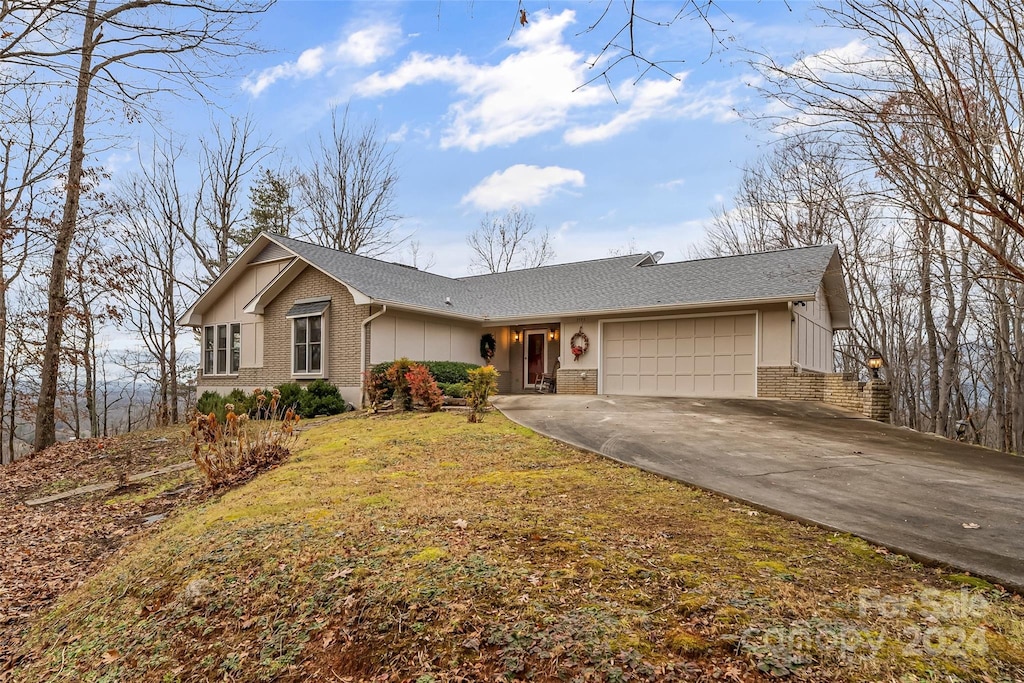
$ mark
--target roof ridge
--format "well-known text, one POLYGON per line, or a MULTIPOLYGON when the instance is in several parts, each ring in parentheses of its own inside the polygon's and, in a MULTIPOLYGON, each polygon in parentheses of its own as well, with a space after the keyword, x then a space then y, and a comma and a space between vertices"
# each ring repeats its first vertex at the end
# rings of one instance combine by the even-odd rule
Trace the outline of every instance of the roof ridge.
POLYGON ((645 253, 629 254, 625 255, 604 257, 597 259, 584 259, 561 263, 547 264, 526 268, 520 268, 491 273, 484 273, 455 278, 461 281, 477 278, 482 278, 513 273, 520 273, 530 271, 535 271, 543 269, 576 265, 586 263, 596 263, 621 259, 634 258, 645 255, 650 252, 645 253))
POLYGON ((763 251, 721 255, 704 257, 679 261, 661 262, 653 264, 649 267, 665 266, 668 265, 676 265, 686 263, 696 263, 704 261, 722 260, 734 258, 756 256, 803 250, 820 249, 830 247, 837 250, 840 245, 832 243, 818 245, 809 245, 797 247, 788 247, 763 251))
POLYGON ((400 268, 407 272, 417 273, 436 278, 440 278, 452 282, 461 282, 461 278, 454 278, 425 270, 421 270, 417 267, 351 252, 329 247, 288 236, 263 231, 270 239, 281 238, 287 241, 295 242, 308 247, 325 250, 348 257, 357 257, 364 260, 372 261, 378 264, 383 264, 400 268))

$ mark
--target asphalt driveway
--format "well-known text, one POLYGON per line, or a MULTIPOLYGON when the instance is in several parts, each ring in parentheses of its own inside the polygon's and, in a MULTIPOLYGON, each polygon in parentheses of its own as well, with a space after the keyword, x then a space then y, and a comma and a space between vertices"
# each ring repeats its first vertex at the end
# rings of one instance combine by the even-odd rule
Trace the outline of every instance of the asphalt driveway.
POLYGON ((498 398, 494 404, 512 420, 552 438, 673 479, 688 483, 797 519, 848 532, 916 558, 947 564, 1024 591, 1024 459, 878 423, 821 403, 765 400, 731 400, 549 395, 515 395, 498 398))

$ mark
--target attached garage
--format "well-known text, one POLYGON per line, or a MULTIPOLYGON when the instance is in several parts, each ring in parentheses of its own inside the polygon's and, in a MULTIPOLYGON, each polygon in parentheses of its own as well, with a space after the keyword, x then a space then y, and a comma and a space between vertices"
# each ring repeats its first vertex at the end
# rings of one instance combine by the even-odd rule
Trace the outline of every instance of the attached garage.
POLYGON ((604 321, 601 326, 601 393, 627 395, 660 396, 725 396, 752 397, 756 395, 755 356, 756 315, 744 314, 614 321, 604 321))

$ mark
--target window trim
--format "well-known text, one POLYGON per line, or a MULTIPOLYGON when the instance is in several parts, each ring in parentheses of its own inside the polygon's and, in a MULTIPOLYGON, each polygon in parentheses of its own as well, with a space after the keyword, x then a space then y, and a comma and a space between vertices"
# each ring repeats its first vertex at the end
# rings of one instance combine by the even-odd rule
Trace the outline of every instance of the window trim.
POLYGON ((217 323, 203 326, 202 351, 202 368, 204 377, 237 377, 241 366, 242 350, 242 344, 241 323, 237 322, 230 323, 217 323), (233 341, 237 337, 237 367, 232 368, 236 363, 233 341), (222 330, 224 335, 225 347, 221 348, 218 344, 222 330), (220 351, 224 351, 223 367, 220 361, 220 351))
POLYGON ((328 378, 328 355, 329 305, 321 312, 308 315, 289 316, 291 341, 289 354, 290 372, 291 376, 299 379, 308 378, 328 378), (308 321, 314 318, 320 318, 320 369, 315 371, 308 370, 308 363, 310 358, 310 345, 308 333, 308 321), (296 328, 298 320, 307 320, 306 361, 307 370, 302 371, 296 370, 296 328))

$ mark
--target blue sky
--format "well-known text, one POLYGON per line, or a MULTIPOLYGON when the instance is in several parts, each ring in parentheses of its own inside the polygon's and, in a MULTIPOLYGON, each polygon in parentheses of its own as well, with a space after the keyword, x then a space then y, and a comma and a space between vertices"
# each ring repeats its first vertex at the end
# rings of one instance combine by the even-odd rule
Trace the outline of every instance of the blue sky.
MULTIPOLYGON (((725 2, 712 20, 727 44, 712 51, 711 33, 701 21, 681 19, 670 28, 650 29, 639 35, 645 55, 684 61, 665 65, 679 80, 652 71, 637 83, 637 67, 624 61, 611 72, 611 82, 576 89, 599 70, 586 67, 622 21, 617 8, 593 33, 580 35, 604 6, 605 2, 524 2, 529 22, 524 28, 515 22, 517 4, 504 1, 349 2, 284 0, 264 16, 258 38, 273 51, 244 59, 240 77, 224 85, 224 110, 236 114, 251 112, 261 130, 276 143, 283 163, 301 165, 311 140, 329 128, 330 107, 349 105, 354 122, 377 121, 380 131, 395 143, 400 177, 397 198, 401 234, 412 234, 440 274, 465 275, 471 255, 464 239, 487 211, 502 212, 515 203, 535 214, 538 225, 551 228, 557 262, 601 257, 634 241, 641 251, 665 251, 667 260, 683 259, 715 209, 732 195, 744 163, 757 157, 770 136, 739 113, 761 107, 750 84, 754 76, 744 64, 744 46, 784 57, 843 46, 850 38, 816 27, 809 2, 725 2)), ((162 117, 180 139, 194 139, 209 119, 190 104, 175 103, 162 117)), ((679 3, 642 2, 650 16, 669 17, 679 3)))

